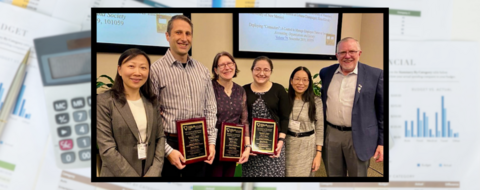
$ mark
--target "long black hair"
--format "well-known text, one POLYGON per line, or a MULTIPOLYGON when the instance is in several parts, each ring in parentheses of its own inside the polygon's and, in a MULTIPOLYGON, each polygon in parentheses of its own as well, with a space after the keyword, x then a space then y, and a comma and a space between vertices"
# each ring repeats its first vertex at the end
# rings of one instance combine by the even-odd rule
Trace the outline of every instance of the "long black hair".
MULTIPOLYGON (((117 73, 116 75, 114 84, 111 89, 111 92, 114 98, 118 100, 120 103, 124 104, 126 103, 125 90, 122 77, 119 74, 117 68, 117 73)), ((140 55, 144 56, 147 60, 149 65, 149 73, 151 64, 150 60, 147 54, 143 51, 137 48, 131 48, 122 53, 118 61, 118 65, 119 67, 123 64, 136 57, 140 55)), ((150 79, 150 73, 147 77, 147 80, 145 84, 141 87, 140 88, 140 93, 148 99, 152 104, 156 105, 157 99, 156 100, 156 95, 153 93, 151 80, 150 79)))
MULTIPOLYGON (((309 119, 313 122, 317 121, 316 120, 316 115, 315 96, 313 90, 313 82, 312 77, 310 72, 306 67, 300 66, 299 66, 291 74, 289 82, 288 95, 292 103, 292 105, 295 100, 296 93, 292 85, 293 84, 291 84, 296 73, 301 70, 305 71, 307 73, 309 81, 309 85, 305 92, 304 92, 302 96, 302 100, 307 103, 308 103, 309 107, 308 113, 309 119)), ((293 111, 293 106, 292 109, 293 111)))

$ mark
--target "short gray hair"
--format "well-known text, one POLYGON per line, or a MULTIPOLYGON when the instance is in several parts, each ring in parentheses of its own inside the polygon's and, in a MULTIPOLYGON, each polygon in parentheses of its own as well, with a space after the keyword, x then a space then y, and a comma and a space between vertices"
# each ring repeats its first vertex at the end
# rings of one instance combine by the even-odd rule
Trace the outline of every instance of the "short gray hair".
POLYGON ((361 50, 360 44, 358 40, 352 37, 346 37, 342 39, 337 43, 337 51, 338 53, 338 48, 340 44, 340 43, 350 40, 354 40, 357 44, 358 50, 361 50))

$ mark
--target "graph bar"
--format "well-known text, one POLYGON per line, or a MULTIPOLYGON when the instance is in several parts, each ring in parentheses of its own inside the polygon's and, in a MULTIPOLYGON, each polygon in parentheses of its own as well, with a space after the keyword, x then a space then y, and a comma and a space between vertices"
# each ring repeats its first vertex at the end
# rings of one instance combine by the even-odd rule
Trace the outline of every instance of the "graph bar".
POLYGON ((25 117, 26 119, 30 119, 30 114, 26 114, 25 117))
POLYGON ((426 114, 427 113, 423 112, 423 126, 422 131, 423 137, 426 137, 426 133, 425 132, 428 127, 426 124, 427 120, 426 119, 426 114))
POLYGON ((439 137, 438 126, 438 112, 436 112, 435 115, 435 137, 439 137))
POLYGON ((429 131, 430 137, 434 137, 431 129, 429 129, 429 131))
POLYGON ((423 137, 424 135, 424 127, 425 129, 424 122, 425 124, 424 120, 420 120, 420 135, 419 133, 418 137, 423 137))
POLYGON ((422 120, 424 120, 423 125, 422 131, 423 137, 428 137, 427 130, 428 132, 428 116, 427 118, 425 111, 423 114, 424 119, 422 120))
POLYGON ((13 115, 14 113, 14 115, 18 115, 21 108, 20 109, 21 103, 25 89, 26 86, 24 85, 22 85, 22 87, 17 99, 17 103, 14 109, 13 115))
POLYGON ((411 124, 411 131, 410 129, 411 133, 411 137, 414 137, 414 122, 412 119, 411 124))
POLYGON ((427 135, 427 137, 430 136, 428 132, 430 129, 431 131, 430 127, 427 126, 429 126, 428 123, 428 119, 429 119, 427 115, 426 117, 427 121, 427 125, 426 123, 427 127, 425 128, 425 132, 427 135))
POLYGON ((454 136, 456 138, 458 138, 458 133, 455 133, 454 136))
POLYGON ((405 121, 405 135, 407 138, 409 134, 408 131, 408 121, 405 121))
POLYGON ((420 110, 421 109, 417 108, 417 136, 420 137, 421 136, 420 129, 421 129, 420 122, 420 110))
POLYGON ((3 94, 4 91, 2 87, 3 87, 3 83, 0 83, 0 102, 2 100, 3 94))
POLYGON ((25 99, 24 98, 21 105, 21 109, 19 110, 21 110, 19 116, 23 117, 23 115, 25 111, 24 107, 25 103, 25 99))
POLYGON ((442 118, 442 137, 446 137, 446 131, 447 133, 446 126, 447 128, 446 123, 446 110, 444 106, 444 96, 442 96, 441 98, 441 102, 442 118))
POLYGON ((448 121, 448 137, 451 137, 452 131, 450 127, 450 121, 448 121))
POLYGON ((1 160, 0 161, 0 168, 12 171, 16 170, 15 169, 15 165, 10 163, 5 162, 1 160))

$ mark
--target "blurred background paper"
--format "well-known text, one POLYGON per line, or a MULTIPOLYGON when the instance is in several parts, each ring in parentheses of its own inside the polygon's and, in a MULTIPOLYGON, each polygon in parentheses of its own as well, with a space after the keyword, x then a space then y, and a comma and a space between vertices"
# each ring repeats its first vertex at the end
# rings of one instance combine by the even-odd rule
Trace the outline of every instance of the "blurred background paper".
POLYGON ((0 2, 1 2, 13 5, 19 7, 23 8, 37 12, 47 15, 51 15, 54 9, 55 5, 59 0, 0 0, 0 2))
POLYGON ((390 182, 414 181, 450 182, 459 184, 460 188, 478 187, 477 181, 480 177, 479 168, 474 166, 480 157, 478 149, 471 146, 480 144, 480 140, 477 136, 480 132, 480 128, 476 127, 477 119, 480 114, 478 110, 479 100, 479 93, 477 73, 479 69, 480 61, 464 56, 458 56, 470 51, 479 52, 478 42, 444 41, 390 41, 389 83, 390 91, 390 133, 395 145, 390 151, 390 182))
MULTIPOLYGON (((0 180, 0 189, 32 189, 36 177, 36 173, 43 158, 45 146, 49 134, 48 130, 45 100, 43 93, 37 93, 43 91, 36 55, 33 47, 31 55, 30 56, 26 76, 17 104, 9 121, 4 131, 0 137, 0 180)), ((25 9, 4 3, 0 3, 0 18, 3 18, 0 22, 2 30, 0 30, 0 69, 0 84, 1 88, 0 98, 0 102, 4 101, 4 96, 12 81, 15 72, 7 68, 17 68, 20 63, 24 53, 28 48, 32 47, 34 38, 71 32, 80 31, 80 26, 76 25, 25 9)))
MULTIPOLYGON (((407 1, 397 0, 365 0, 361 1, 343 0, 306 0, 306 7, 386 7, 390 8, 389 13, 389 35, 390 40, 395 39, 411 39, 420 40, 431 39, 435 40, 442 39, 450 39, 451 31, 452 9, 452 0, 411 0, 407 1)), ((277 0, 277 4, 282 4, 286 5, 288 1, 292 5, 294 1, 296 6, 300 6, 300 1, 277 0)))
POLYGON ((89 0, 67 1, 63 1, 59 0, 56 4, 52 17, 63 19, 72 23, 81 24, 82 30, 90 30, 91 26, 91 8, 94 7, 151 7, 143 3, 137 1, 127 0, 89 0))

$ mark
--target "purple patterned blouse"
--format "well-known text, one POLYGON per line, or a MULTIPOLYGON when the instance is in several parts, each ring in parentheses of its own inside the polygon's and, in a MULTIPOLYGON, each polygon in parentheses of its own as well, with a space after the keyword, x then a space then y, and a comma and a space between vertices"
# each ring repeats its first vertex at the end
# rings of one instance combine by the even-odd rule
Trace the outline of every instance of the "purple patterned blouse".
POLYGON ((213 87, 217 103, 217 120, 216 127, 219 131, 218 132, 218 137, 221 133, 220 130, 222 122, 239 124, 243 124, 246 126, 244 130, 244 135, 248 138, 250 135, 248 119, 248 114, 246 104, 246 95, 243 87, 235 83, 233 83, 231 95, 229 97, 224 91, 224 87, 217 82, 216 80, 212 80, 213 87))

